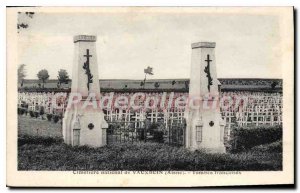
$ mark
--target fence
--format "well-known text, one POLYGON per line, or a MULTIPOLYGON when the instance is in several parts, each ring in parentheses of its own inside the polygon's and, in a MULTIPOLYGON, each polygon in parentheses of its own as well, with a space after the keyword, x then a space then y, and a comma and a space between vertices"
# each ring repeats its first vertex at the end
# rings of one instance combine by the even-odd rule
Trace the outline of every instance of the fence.
POLYGON ((107 144, 119 143, 128 142, 144 142, 149 141, 162 143, 166 143, 170 145, 179 146, 183 146, 185 143, 185 130, 186 124, 178 121, 169 120, 170 123, 168 128, 165 127, 163 123, 159 124, 160 123, 152 123, 147 120, 142 121, 114 121, 108 122, 109 126, 107 130, 107 144), (137 124, 140 127, 136 127, 137 124))
POLYGON ((137 121, 139 122, 133 121, 116 121, 112 122, 108 122, 109 128, 108 126, 107 133, 107 144, 117 143, 128 142, 132 142, 145 141, 147 140, 145 122, 143 121, 137 121), (136 125, 140 125, 137 128, 136 125))

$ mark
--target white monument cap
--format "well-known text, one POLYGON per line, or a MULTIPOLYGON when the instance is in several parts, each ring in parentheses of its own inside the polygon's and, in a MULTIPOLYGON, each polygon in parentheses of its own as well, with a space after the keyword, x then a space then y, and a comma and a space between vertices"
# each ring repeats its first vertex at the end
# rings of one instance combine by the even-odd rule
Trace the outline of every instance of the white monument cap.
POLYGON ((96 36, 92 35, 75 35, 73 41, 74 39, 74 43, 81 41, 88 42, 96 42, 97 38, 96 36))
POLYGON ((195 42, 197 43, 192 43, 191 47, 193 48, 191 49, 200 48, 215 48, 216 44, 215 42, 195 42))

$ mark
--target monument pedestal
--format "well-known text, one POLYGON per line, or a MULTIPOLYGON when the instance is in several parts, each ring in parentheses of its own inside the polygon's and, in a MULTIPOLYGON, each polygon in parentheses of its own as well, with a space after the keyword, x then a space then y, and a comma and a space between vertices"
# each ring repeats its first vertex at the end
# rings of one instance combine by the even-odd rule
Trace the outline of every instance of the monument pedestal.
POLYGON ((189 94, 190 101, 196 98, 198 99, 198 105, 190 106, 187 113, 186 147, 192 150, 202 150, 211 153, 224 153, 226 152, 224 144, 224 132, 225 122, 221 117, 220 110, 218 104, 219 99, 218 82, 216 74, 215 57, 214 49, 215 47, 215 43, 206 42, 192 43, 192 57, 191 74, 189 94))
POLYGON ((72 78, 72 87, 70 96, 76 96, 80 98, 75 104, 75 100, 69 98, 69 103, 65 113, 63 121, 63 136, 65 143, 74 146, 80 146, 85 145, 93 147, 100 147, 106 145, 106 129, 108 126, 104 119, 104 115, 102 111, 99 107, 100 95, 100 90, 98 74, 98 69, 95 44, 96 40, 96 36, 89 36, 82 35, 74 37, 75 49, 75 53, 72 78))

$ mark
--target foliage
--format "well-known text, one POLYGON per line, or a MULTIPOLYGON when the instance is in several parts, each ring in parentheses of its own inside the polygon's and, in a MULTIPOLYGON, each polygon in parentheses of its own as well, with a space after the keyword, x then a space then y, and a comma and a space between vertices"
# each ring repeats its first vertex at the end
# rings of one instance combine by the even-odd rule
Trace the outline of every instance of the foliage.
POLYGON ((37 118, 39 117, 39 112, 38 111, 34 111, 34 117, 37 118))
POLYGON ((26 76, 25 67, 26 65, 25 64, 21 64, 18 68, 18 82, 21 83, 21 88, 23 85, 22 84, 24 80, 24 79, 26 76))
POLYGON ((189 81, 185 81, 184 83, 185 87, 185 91, 186 89, 188 92, 189 88, 189 81))
POLYGON ((58 72, 58 76, 57 76, 59 84, 66 83, 64 84, 68 84, 69 80, 70 82, 69 76, 66 70, 64 69, 60 69, 58 72))
POLYGON ((237 151, 250 150, 252 147, 265 144, 271 143, 282 139, 282 125, 269 126, 263 125, 261 126, 254 126, 240 127, 242 128, 237 127, 233 129, 233 137, 231 142, 232 148, 233 151, 237 151))
POLYGON ((28 20, 25 19, 28 18, 32 19, 35 13, 36 12, 18 12, 18 21, 17 25, 18 33, 19 33, 21 29, 25 29, 29 27, 28 20))
POLYGON ((40 106, 39 113, 39 115, 42 115, 40 116, 44 115, 45 111, 44 106, 40 106))
POLYGON ((48 137, 36 136, 24 135, 20 135, 18 138, 18 146, 21 146, 25 144, 32 144, 48 146, 55 144, 59 144, 63 142, 62 138, 56 137, 48 137))
POLYGON ((162 143, 164 142, 164 136, 163 138, 164 132, 164 128, 165 130, 164 124, 161 122, 155 122, 151 123, 148 123, 146 127, 147 127, 147 132, 149 132, 151 136, 152 135, 153 135, 153 139, 155 142, 162 143))
MULTIPOLYGON (((24 116, 18 116, 18 134, 23 135, 31 135, 36 136, 36 135, 40 136, 51 137, 62 137, 62 133, 61 126, 60 124, 57 124, 51 121, 47 121, 40 119, 33 119, 32 117, 24 116)), ((34 117, 33 111, 32 113, 33 117, 34 117)))
POLYGON ((51 120, 53 116, 52 114, 47 114, 47 120, 50 121, 51 121, 51 120))
POLYGON ((57 123, 59 121, 60 117, 59 115, 54 115, 53 118, 54 123, 57 123))
POLYGON ((27 109, 18 107, 18 115, 21 115, 25 114, 27 109))
POLYGON ((268 153, 275 152, 282 153, 282 140, 280 140, 269 144, 267 144, 256 146, 252 148, 251 147, 251 151, 260 152, 270 152, 268 153))
POLYGON ((49 75, 47 70, 45 69, 43 69, 39 71, 37 75, 38 78, 41 82, 42 80, 43 86, 44 89, 44 85, 47 79, 48 80, 49 79, 49 75))
POLYGON ((157 143, 120 143, 98 148, 90 148, 86 146, 78 147, 72 147, 61 142, 63 140, 56 138, 48 138, 20 136, 18 142, 18 169, 21 170, 123 170, 160 171, 158 170, 167 171, 177 170, 194 171, 250 171, 273 170, 282 170, 282 154, 278 153, 253 152, 234 154, 209 154, 199 151, 192 152, 184 148, 174 147, 157 143))
POLYGON ((78 147, 72 147, 61 142, 62 138, 61 125, 50 122, 23 116, 18 116, 18 132, 19 136, 18 143, 18 166, 19 170, 73 170, 75 166, 79 170, 157 170, 162 170, 166 171, 170 170, 223 171, 221 170, 240 171, 282 170, 282 152, 276 150, 283 143, 279 141, 269 144, 259 145, 243 152, 220 154, 210 154, 200 151, 190 151, 182 147, 176 147, 165 144, 149 142, 123 143, 117 143, 100 148, 78 147), (38 128, 39 132, 35 132, 38 128))
POLYGON ((34 117, 35 116, 33 111, 31 110, 30 109, 29 113, 31 117, 34 117))
POLYGON ((275 88, 279 83, 277 81, 273 81, 271 84, 271 88, 274 89, 275 89, 275 88))

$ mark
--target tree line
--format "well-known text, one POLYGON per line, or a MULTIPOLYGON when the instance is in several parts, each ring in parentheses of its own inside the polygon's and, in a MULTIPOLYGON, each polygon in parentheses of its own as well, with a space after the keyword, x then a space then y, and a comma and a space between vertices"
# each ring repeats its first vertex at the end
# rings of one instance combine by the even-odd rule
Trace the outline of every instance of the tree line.
MULTIPOLYGON (((57 83, 57 87, 60 88, 61 84, 68 84, 70 80, 68 73, 65 69, 61 69, 58 71, 58 75, 57 77, 58 81, 57 83)), ((50 76, 48 72, 49 71, 45 69, 41 69, 37 74, 37 78, 38 78, 40 82, 39 83, 39 87, 40 87, 44 88, 46 83, 50 76)), ((26 66, 25 64, 21 64, 18 68, 18 82, 21 86, 22 87, 24 83, 24 80, 26 76, 26 72, 25 68, 26 66)))

